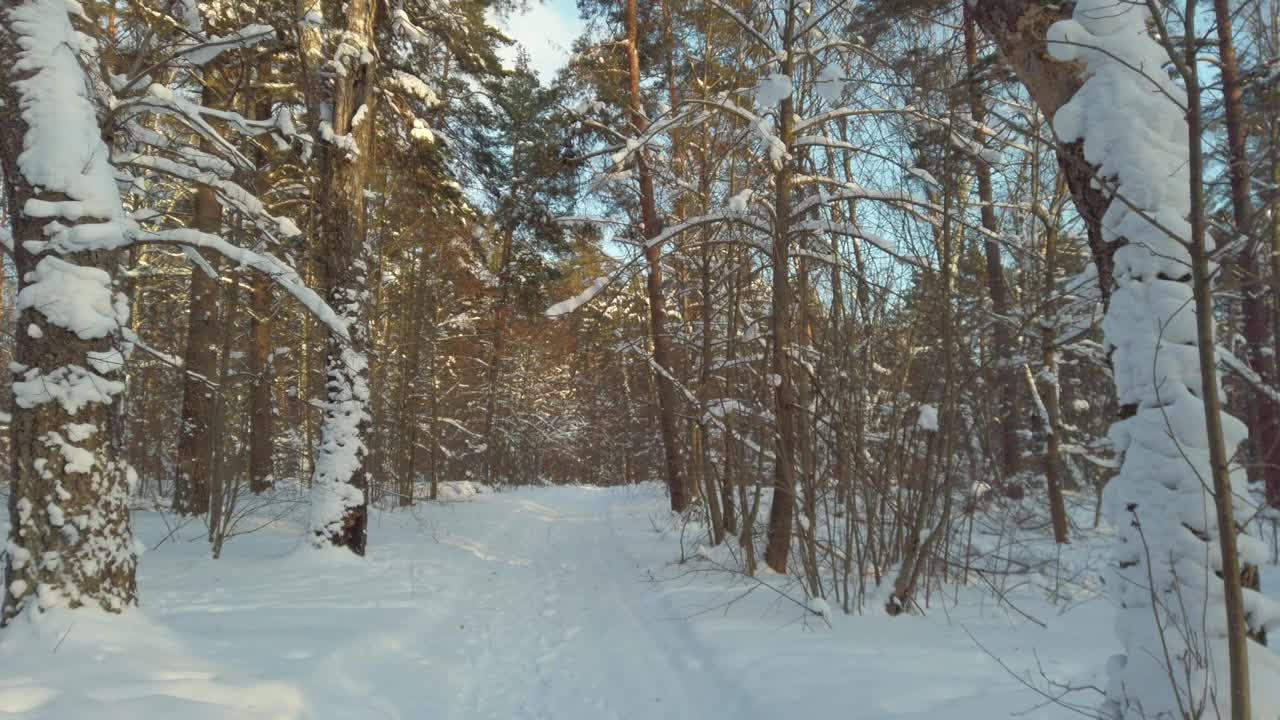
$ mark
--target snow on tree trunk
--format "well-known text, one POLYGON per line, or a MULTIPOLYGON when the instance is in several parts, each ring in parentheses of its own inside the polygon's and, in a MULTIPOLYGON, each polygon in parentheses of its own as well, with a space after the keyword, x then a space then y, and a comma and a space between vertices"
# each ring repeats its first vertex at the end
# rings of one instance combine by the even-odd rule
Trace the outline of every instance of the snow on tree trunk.
MULTIPOLYGON (((1088 0, 1076 4, 1073 19, 1056 23, 1048 32, 1049 51, 1057 60, 1087 65, 1087 80, 1053 118, 1055 130, 1064 141, 1083 138, 1085 157, 1116 192, 1101 224, 1106 242, 1114 245, 1114 290, 1103 328, 1112 360, 1119 403, 1132 412, 1112 426, 1111 437, 1124 462, 1105 492, 1106 513, 1120 535, 1115 577, 1109 579, 1121 607, 1116 629, 1126 651, 1110 660, 1106 709, 1117 718, 1182 717, 1203 704, 1227 717, 1227 639, 1222 583, 1215 573, 1221 560, 1214 500, 1205 487, 1212 475, 1202 393, 1189 243, 1188 127, 1184 118, 1185 94, 1163 71, 1169 56, 1147 31, 1147 6, 1088 0)), ((1253 591, 1245 591, 1245 611, 1254 629, 1275 618, 1266 600, 1253 591)), ((1228 457, 1246 436, 1244 424, 1223 413, 1222 424, 1228 457)), ((1248 517, 1248 487, 1242 468, 1231 471, 1238 517, 1248 517)), ((1264 561, 1265 547, 1242 532, 1238 539, 1243 563, 1264 561)))
MULTIPOLYGON (((344 281, 333 285, 327 301, 346 322, 349 329, 348 339, 331 334, 326 347, 327 390, 313 479, 310 526, 315 547, 335 546, 347 548, 360 555, 365 553, 367 526, 368 453, 364 441, 370 426, 367 349, 369 345, 364 306, 366 268, 363 260, 357 258, 345 274, 344 281)), ((326 262, 332 272, 334 262, 326 262)))
POLYGON ((12 62, 12 70, 0 88, 0 152, 13 219, 19 289, 11 446, 10 533, 6 546, 3 619, 7 623, 27 607, 94 606, 116 612, 136 602, 136 554, 126 502, 136 477, 113 442, 113 402, 124 391, 122 326, 127 322, 127 303, 112 279, 126 238, 124 212, 96 115, 95 90, 84 69, 97 67, 92 40, 75 29, 71 15, 81 13, 78 5, 67 0, 12 0, 1 6, 0 56, 12 62))
POLYGON ((344 26, 345 32, 334 34, 333 56, 324 69, 324 93, 319 110, 321 167, 319 241, 323 280, 328 289, 327 303, 338 313, 347 331, 347 338, 331 332, 326 346, 326 400, 312 489, 311 531, 314 545, 344 547, 361 556, 365 553, 367 530, 368 449, 364 442, 371 424, 369 401, 367 258, 372 256, 367 244, 364 187, 373 140, 376 57, 374 42, 375 4, 369 0, 349 0, 341 6, 340 22, 328 22, 330 27, 344 26))

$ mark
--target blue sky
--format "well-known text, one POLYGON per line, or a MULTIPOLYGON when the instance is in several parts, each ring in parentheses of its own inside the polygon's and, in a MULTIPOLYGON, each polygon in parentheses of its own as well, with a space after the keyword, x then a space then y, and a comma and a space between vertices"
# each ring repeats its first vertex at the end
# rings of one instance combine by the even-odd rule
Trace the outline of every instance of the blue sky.
MULTIPOLYGON (((567 61, 569 49, 581 30, 581 25, 574 0, 530 0, 528 9, 524 12, 506 18, 498 17, 494 18, 495 23, 529 52, 533 66, 544 81, 550 80, 558 69, 567 61)), ((505 50, 501 55, 508 63, 513 62, 518 50, 513 47, 505 50)))

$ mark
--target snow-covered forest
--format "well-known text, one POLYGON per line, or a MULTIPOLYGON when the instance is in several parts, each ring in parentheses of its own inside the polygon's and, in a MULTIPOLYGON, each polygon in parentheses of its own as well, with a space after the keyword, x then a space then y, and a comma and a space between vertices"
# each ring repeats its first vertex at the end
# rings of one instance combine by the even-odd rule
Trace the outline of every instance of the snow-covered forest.
POLYGON ((6 512, 0 642, 0 719, 361 720, 379 718, 1095 718, 1099 720, 1280 720, 1280 658, 1269 646, 1280 612, 1280 3, 1270 0, 545 0, 0 0, 0 302, 6 512), (536 13, 575 14, 574 36, 538 37, 536 13), (553 64, 530 41, 565 49, 553 64))

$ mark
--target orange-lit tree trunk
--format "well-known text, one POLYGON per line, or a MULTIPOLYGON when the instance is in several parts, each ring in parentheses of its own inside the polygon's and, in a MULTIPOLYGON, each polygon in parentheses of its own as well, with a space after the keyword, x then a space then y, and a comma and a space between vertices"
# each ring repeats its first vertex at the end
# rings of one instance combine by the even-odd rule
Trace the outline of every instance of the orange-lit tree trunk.
MULTIPOLYGON (((657 390, 666 475, 672 511, 683 512, 690 502, 685 485, 678 441, 679 431, 675 414, 674 367, 671 340, 665 326, 666 310, 661 261, 661 248, 647 242, 644 251, 648 269, 647 284, 651 338, 653 346, 653 360, 657 367, 654 378, 657 390)), ((633 133, 642 135, 648 126, 640 90, 640 66, 638 40, 637 0, 626 0, 627 54, 631 101, 630 116, 633 133)), ((636 152, 643 234, 648 241, 661 233, 661 222, 657 214, 654 184, 642 148, 636 152)))
MULTIPOLYGON (((1228 169, 1235 233, 1246 241, 1239 257, 1243 289, 1243 328, 1249 365, 1265 385, 1275 387, 1275 363, 1268 351, 1273 325, 1265 300, 1269 282, 1258 262, 1257 243, 1252 242, 1254 217, 1250 189, 1250 166, 1247 154, 1247 139, 1238 62, 1233 39, 1232 10, 1227 0, 1214 0, 1219 50, 1219 70, 1221 81, 1228 142, 1228 169)), ((1262 390, 1249 387, 1248 426, 1254 460, 1258 466, 1257 477, 1263 480, 1269 505, 1280 508, 1280 413, 1274 400, 1262 390)))

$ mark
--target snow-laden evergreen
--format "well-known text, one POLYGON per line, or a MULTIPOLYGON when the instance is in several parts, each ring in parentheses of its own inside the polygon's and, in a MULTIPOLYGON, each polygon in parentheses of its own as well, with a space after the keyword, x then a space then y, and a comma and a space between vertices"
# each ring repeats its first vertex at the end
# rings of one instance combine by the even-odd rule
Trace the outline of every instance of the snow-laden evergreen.
MULTIPOLYGON (((1066 141, 1083 137, 1085 154, 1115 195, 1102 222, 1106 241, 1115 244, 1115 289, 1103 324, 1120 404, 1134 413, 1114 424, 1109 437, 1123 457, 1121 472, 1106 486, 1105 511, 1120 535, 1113 575, 1108 579, 1120 607, 1116 627, 1125 652, 1110 659, 1106 711, 1121 718, 1181 718, 1199 708, 1228 717, 1226 617, 1221 580, 1214 574, 1221 566, 1218 523, 1209 486, 1212 477, 1203 404, 1189 248, 1188 126, 1184 118, 1186 94, 1162 69, 1168 62, 1167 52, 1147 31, 1150 12, 1145 5, 1086 0, 1076 4, 1073 19, 1055 24, 1049 31, 1049 50, 1058 60, 1085 63, 1089 79, 1053 119, 1056 133, 1066 141)), ((1274 718, 1280 681, 1274 656, 1254 645, 1255 709, 1274 718)), ((1280 618, 1274 605, 1258 593, 1245 590, 1246 614, 1254 630, 1280 618)), ((1231 473, 1237 518, 1249 518, 1252 512, 1244 469, 1236 464, 1231 473)), ((1244 423, 1224 413, 1221 423, 1229 457, 1248 435, 1244 423)), ((1265 546, 1244 532, 1238 534, 1242 563, 1265 562, 1265 546)))

